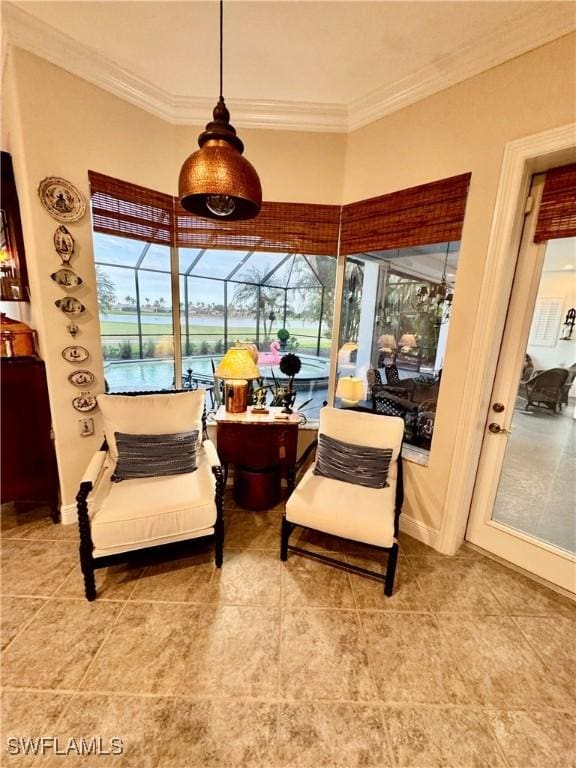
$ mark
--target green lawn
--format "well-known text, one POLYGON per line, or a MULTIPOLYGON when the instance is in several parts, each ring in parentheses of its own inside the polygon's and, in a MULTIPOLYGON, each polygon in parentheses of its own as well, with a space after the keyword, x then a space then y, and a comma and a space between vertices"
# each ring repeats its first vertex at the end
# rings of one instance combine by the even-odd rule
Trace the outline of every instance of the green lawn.
MULTIPOLYGON (((111 336, 118 336, 118 343, 122 341, 122 337, 138 336, 138 327, 136 322, 120 322, 101 320, 101 335, 107 337, 107 341, 112 341, 111 336)), ((215 325, 195 324, 191 322, 189 326, 190 339, 196 344, 206 341, 212 343, 218 339, 224 337, 224 332, 221 324, 215 325)), ((171 335, 172 328, 169 324, 163 325, 142 322, 142 335, 160 336, 165 335, 171 335)), ((307 346, 315 345, 317 336, 317 325, 296 330, 296 337, 310 337, 308 338, 300 338, 300 346, 307 346)), ((239 327, 229 324, 228 331, 228 339, 237 338, 241 340, 248 338, 254 338, 256 334, 255 328, 239 327)), ((331 345, 331 339, 321 337, 321 349, 329 349, 331 345)), ((185 326, 182 324, 182 331, 184 337, 185 326)))

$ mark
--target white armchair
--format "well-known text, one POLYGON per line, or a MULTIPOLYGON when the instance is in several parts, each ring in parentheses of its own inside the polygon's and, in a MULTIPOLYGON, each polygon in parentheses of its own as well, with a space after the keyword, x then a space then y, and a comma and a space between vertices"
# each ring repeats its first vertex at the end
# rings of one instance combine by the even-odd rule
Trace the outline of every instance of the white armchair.
MULTIPOLYGON (((384 582, 386 596, 392 596, 398 552, 398 526, 403 500, 403 486, 401 450, 405 423, 399 418, 325 407, 320 411, 319 440, 324 435, 345 444, 349 468, 344 461, 335 467, 338 471, 344 468, 348 480, 334 479, 315 473, 316 463, 309 467, 287 501, 281 529, 281 560, 286 561, 289 550, 353 572, 376 577, 384 582), (388 552, 388 561, 385 575, 368 571, 314 551, 289 544, 289 538, 296 525, 347 539, 376 546, 388 552), (385 487, 369 487, 359 484, 353 475, 363 475, 363 467, 354 465, 355 457, 361 454, 354 446, 391 451, 389 468, 381 474, 385 487)), ((316 447, 316 441, 309 446, 298 463, 299 470, 316 447)))
MULTIPOLYGON (((91 460, 82 479, 76 499, 80 534, 80 557, 87 600, 92 601, 96 596, 94 570, 127 560, 128 553, 212 535, 215 543, 215 565, 220 568, 223 557, 223 473, 215 447, 208 439, 201 441, 205 432, 204 389, 193 392, 119 395, 99 395, 98 402, 103 414, 106 442, 91 460), (199 444, 194 446, 196 470, 173 474, 134 477, 117 482, 113 481, 118 461, 117 433, 135 436, 163 436, 198 430, 199 444)), ((151 475, 155 471, 151 463, 151 475)))

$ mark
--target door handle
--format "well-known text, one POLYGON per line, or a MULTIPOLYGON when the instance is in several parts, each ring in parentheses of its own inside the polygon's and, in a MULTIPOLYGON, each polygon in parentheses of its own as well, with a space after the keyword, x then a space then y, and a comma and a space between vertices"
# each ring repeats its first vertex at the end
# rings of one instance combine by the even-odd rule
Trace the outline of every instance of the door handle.
POLYGON ((513 430, 501 427, 499 424, 493 422, 488 425, 489 431, 493 434, 511 434, 512 431, 513 430))

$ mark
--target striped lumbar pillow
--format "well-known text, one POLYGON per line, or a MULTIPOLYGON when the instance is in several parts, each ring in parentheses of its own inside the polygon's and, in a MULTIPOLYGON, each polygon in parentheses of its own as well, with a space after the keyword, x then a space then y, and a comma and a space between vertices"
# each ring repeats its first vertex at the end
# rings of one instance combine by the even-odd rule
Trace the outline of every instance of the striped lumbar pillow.
POLYGON ((129 434, 116 432, 115 436, 118 452, 118 460, 111 479, 116 482, 127 479, 161 476, 189 473, 196 470, 196 452, 198 444, 198 429, 190 432, 170 434, 149 435, 129 434))
POLYGON ((331 479, 372 488, 381 488, 388 487, 387 478, 393 452, 392 449, 385 449, 349 444, 323 434, 319 434, 319 442, 314 473, 331 479))

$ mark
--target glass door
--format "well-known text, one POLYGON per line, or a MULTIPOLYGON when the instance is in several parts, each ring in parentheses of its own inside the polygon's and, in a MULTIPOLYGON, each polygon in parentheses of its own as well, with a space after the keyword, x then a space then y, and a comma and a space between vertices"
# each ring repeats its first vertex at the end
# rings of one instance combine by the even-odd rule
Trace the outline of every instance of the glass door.
POLYGON ((576 337, 571 322, 576 304, 576 238, 552 240, 540 245, 532 243, 543 177, 535 177, 530 196, 532 210, 527 216, 498 364, 467 535, 468 540, 572 592, 576 592, 576 475, 574 471, 576 452, 576 337))

